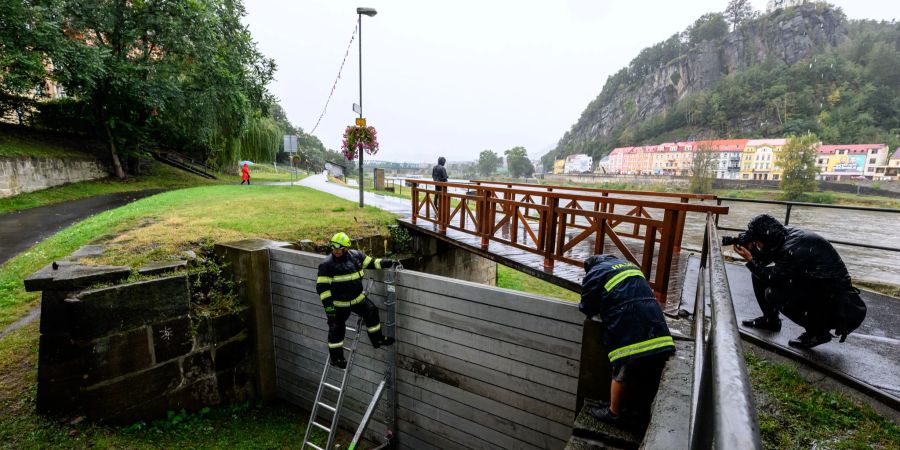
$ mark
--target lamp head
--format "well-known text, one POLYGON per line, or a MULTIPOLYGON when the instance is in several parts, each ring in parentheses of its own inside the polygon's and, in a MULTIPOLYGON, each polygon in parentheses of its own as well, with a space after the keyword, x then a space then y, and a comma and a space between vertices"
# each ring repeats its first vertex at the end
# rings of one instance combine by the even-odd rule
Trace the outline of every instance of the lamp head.
POLYGON ((357 11, 357 14, 364 15, 366 15, 370 17, 374 16, 378 13, 377 12, 374 8, 362 7, 358 7, 356 11, 357 11))

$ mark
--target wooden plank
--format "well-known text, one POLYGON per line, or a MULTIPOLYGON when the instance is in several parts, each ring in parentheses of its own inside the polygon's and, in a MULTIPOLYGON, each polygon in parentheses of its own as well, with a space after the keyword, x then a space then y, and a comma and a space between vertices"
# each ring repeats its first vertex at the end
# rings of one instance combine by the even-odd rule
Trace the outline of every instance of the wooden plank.
POLYGON ((411 344, 429 351, 438 353, 464 361, 468 364, 517 377, 521 379, 530 381, 574 396, 577 392, 578 377, 568 376, 486 352, 477 349, 456 344, 426 335, 400 329, 401 342, 411 344))
POLYGON ((495 446, 478 438, 434 420, 424 415, 403 407, 398 407, 397 414, 399 423, 409 423, 414 425, 421 429, 427 430, 434 436, 442 438, 444 441, 442 448, 453 449, 500 449, 500 447, 495 446))
POLYGON ((577 375, 581 349, 581 345, 553 337, 495 323, 488 323, 452 312, 440 310, 406 302, 399 302, 401 317, 399 324, 403 328, 447 339, 452 339, 456 342, 476 348, 494 348, 494 353, 537 365, 536 358, 548 358, 552 360, 551 365, 542 367, 559 371, 565 374, 573 374, 577 375), (435 327, 431 332, 427 332, 422 328, 435 327), (444 331, 447 335, 434 334, 444 331), (497 343, 487 342, 489 338, 497 343), (516 344, 510 348, 507 344, 516 344))
POLYGON ((313 253, 298 251, 300 250, 286 249, 283 248, 279 249, 269 249, 270 260, 284 262, 307 267, 317 269, 319 264, 325 259, 325 256, 313 253))
MULTIPOLYGON (((573 342, 580 343, 583 319, 577 324, 552 320, 544 317, 489 305, 482 303, 449 296, 445 293, 437 293, 426 291, 414 290, 407 287, 398 287, 397 293, 400 304, 406 302, 456 313, 486 321, 510 326, 549 336, 553 336, 573 342)), ((455 290, 452 295, 460 295, 455 290)))
POLYGON ((574 417, 575 395, 518 377, 449 356, 427 350, 410 344, 399 346, 398 367, 443 381, 454 386, 468 385, 472 379, 492 385, 488 392, 480 390, 481 394, 510 405, 520 407, 535 414, 551 417, 563 423, 570 422, 574 417), (523 402, 515 396, 525 396, 538 402, 523 402))
POLYGON ((514 433, 524 429, 533 430, 542 435, 547 435, 560 440, 567 440, 571 433, 571 423, 567 424, 559 423, 542 416, 530 413, 520 408, 514 407, 459 387, 452 386, 422 375, 401 369, 398 374, 399 385, 407 385, 431 392, 441 396, 450 398, 489 414, 503 419, 496 429, 505 430, 514 433))
MULTIPOLYGON (((507 448, 560 448, 566 440, 551 437, 543 432, 520 426, 503 417, 494 415, 453 398, 443 396, 407 383, 400 383, 398 387, 398 393, 408 397, 417 402, 429 405, 436 410, 443 411, 455 417, 477 424, 479 426, 465 426, 465 430, 485 440, 507 448)), ((446 417, 443 415, 431 418, 447 423, 446 417)))
POLYGON ((280 261, 274 261, 270 261, 270 271, 276 273, 314 280, 316 279, 318 273, 318 269, 280 261))

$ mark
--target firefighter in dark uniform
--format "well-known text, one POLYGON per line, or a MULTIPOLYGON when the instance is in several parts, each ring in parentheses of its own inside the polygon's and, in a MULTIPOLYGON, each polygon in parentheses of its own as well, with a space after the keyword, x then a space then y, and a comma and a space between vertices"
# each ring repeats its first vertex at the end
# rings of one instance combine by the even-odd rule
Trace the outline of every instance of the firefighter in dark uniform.
POLYGON ((348 235, 342 232, 334 235, 330 242, 332 253, 319 265, 316 288, 325 309, 329 328, 328 338, 329 358, 331 364, 342 369, 346 368, 346 361, 343 355, 343 341, 345 334, 345 323, 352 312, 363 318, 367 328, 369 338, 374 348, 394 344, 394 338, 382 335, 378 308, 368 299, 362 283, 365 269, 370 268, 379 269, 392 267, 397 263, 390 259, 380 259, 367 256, 362 251, 349 249, 351 242, 348 235))
POLYGON ((620 427, 631 427, 649 421, 650 407, 658 389, 660 378, 666 361, 675 350, 674 343, 653 292, 639 267, 629 262, 610 255, 593 255, 584 262, 586 274, 582 282, 582 298, 579 308, 588 317, 599 315, 604 326, 603 339, 613 371, 610 389, 610 402, 591 409, 589 413, 599 420, 620 427), (627 418, 623 412, 629 413, 627 418))

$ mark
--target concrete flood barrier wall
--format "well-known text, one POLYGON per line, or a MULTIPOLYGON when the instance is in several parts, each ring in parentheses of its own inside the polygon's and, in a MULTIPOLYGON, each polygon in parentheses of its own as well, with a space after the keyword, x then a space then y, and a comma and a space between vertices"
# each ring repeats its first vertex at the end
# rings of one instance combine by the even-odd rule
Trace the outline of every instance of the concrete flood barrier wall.
MULTIPOLYGON (((400 271, 397 278, 398 314, 398 435, 402 447, 412 449, 483 448, 522 449, 563 448, 570 437, 575 411, 580 365, 583 316, 573 304, 412 271, 400 271)), ((323 256, 293 250, 269 248, 277 395, 309 411, 327 358, 325 314, 314 288, 317 268, 323 256)), ((386 352, 371 347, 366 336, 362 336, 345 399, 344 428, 355 429, 385 369, 386 352)), ((383 401, 368 429, 367 437, 379 443, 385 431, 383 401)), ((385 288, 381 272, 368 272, 376 278, 369 289, 371 299, 383 310, 385 288)), ((355 315, 347 323, 355 324, 355 315)))
POLYGON ((35 191, 64 184, 103 178, 109 176, 108 172, 101 162, 93 159, 85 159, 73 158, 69 159, 42 157, 0 157, 0 198, 12 196, 22 193, 35 191))

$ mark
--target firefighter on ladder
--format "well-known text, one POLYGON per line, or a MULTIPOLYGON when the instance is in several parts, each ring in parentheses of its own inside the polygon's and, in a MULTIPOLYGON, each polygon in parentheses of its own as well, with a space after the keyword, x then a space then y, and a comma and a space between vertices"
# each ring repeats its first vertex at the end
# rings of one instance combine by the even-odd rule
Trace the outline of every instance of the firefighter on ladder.
POLYGON ((362 284, 365 269, 370 268, 380 269, 394 267, 396 260, 374 258, 365 255, 362 251, 350 249, 351 241, 347 234, 340 232, 331 237, 331 254, 319 265, 316 288, 325 309, 329 328, 328 336, 329 358, 330 364, 345 370, 347 363, 343 354, 343 341, 345 334, 345 323, 352 311, 363 319, 367 328, 369 338, 374 348, 392 345, 395 339, 382 334, 378 308, 367 297, 362 284))

